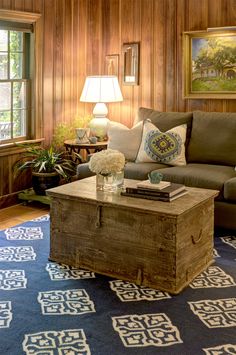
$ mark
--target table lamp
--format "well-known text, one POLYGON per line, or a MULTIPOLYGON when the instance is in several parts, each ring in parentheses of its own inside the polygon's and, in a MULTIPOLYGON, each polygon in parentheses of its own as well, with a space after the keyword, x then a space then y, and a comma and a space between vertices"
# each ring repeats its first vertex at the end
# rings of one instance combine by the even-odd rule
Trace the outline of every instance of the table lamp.
POLYGON ((93 110, 93 118, 89 124, 91 135, 97 137, 99 141, 105 140, 107 136, 107 127, 108 119, 106 116, 108 112, 107 108, 106 103, 115 102, 119 102, 123 100, 123 97, 120 88, 117 76, 88 76, 85 81, 85 82, 80 99, 81 102, 85 102, 96 103, 96 104, 93 110))

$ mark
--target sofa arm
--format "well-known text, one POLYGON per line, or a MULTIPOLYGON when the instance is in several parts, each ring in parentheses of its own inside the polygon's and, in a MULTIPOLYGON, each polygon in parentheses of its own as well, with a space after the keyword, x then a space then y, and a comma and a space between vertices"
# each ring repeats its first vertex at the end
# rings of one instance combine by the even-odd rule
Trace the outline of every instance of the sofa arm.
POLYGON ((77 167, 77 176, 79 180, 85 178, 95 175, 96 175, 95 173, 91 172, 90 168, 89 170, 89 164, 87 163, 83 163, 85 164, 79 164, 77 167))
POLYGON ((224 183, 224 198, 225 200, 236 201, 236 177, 235 177, 228 180, 224 183))

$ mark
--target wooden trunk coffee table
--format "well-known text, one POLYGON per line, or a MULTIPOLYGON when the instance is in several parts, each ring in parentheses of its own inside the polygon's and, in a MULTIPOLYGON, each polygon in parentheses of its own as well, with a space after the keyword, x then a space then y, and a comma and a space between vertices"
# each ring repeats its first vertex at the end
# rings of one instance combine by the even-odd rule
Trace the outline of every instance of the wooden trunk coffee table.
POLYGON ((195 188, 188 188, 188 194, 171 202, 154 201, 122 196, 115 193, 107 193, 96 191, 95 176, 47 190, 47 194, 52 198, 51 212, 50 260, 57 262, 88 269, 92 271, 176 294, 189 284, 195 277, 209 266, 213 261, 214 200, 219 191, 195 188))

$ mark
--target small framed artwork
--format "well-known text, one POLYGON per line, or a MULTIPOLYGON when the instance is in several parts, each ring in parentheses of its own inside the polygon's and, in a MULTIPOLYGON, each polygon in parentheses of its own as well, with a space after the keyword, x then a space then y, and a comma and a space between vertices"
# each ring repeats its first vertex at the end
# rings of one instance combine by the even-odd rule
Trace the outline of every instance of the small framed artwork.
POLYGON ((115 55, 106 55, 105 59, 106 63, 106 69, 105 67, 106 75, 114 75, 118 77, 119 75, 119 55, 117 54, 113 54, 115 55))
POLYGON ((216 28, 210 31, 184 32, 183 35, 183 71, 184 93, 184 98, 194 98, 235 99, 236 95, 236 31, 234 30, 221 28, 219 29, 216 28))
POLYGON ((139 47, 140 47, 139 43, 126 43, 124 44, 123 45, 123 55, 124 63, 123 84, 125 85, 138 85, 139 83, 139 47))

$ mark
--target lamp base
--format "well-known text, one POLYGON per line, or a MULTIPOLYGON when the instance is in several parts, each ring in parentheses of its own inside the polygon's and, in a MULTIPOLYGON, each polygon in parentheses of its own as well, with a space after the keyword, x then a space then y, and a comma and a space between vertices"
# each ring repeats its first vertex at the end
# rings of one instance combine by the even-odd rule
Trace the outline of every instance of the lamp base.
POLYGON ((97 137, 98 141, 103 141, 107 140, 107 128, 108 122, 109 120, 105 117, 95 117, 89 122, 90 134, 92 136, 93 136, 97 137))

